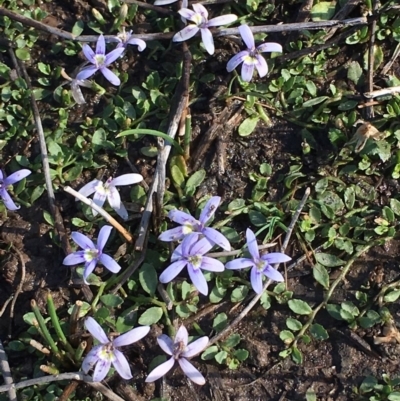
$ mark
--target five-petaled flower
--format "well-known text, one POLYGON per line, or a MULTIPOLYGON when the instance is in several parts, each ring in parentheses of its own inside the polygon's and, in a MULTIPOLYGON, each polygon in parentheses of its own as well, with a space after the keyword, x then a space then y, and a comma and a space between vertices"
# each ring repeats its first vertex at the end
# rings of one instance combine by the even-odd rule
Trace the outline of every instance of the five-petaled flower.
POLYGON ((256 238, 252 230, 247 229, 246 233, 247 245, 250 254, 252 258, 239 258, 229 262, 224 266, 228 269, 240 269, 250 267, 252 267, 251 272, 251 283, 255 292, 259 294, 262 292, 263 285, 262 281, 264 275, 270 279, 280 282, 284 280, 282 274, 275 269, 271 264, 282 263, 292 260, 290 257, 282 253, 273 253, 265 254, 260 257, 259 251, 256 238))
POLYGON ((214 54, 215 49, 212 34, 209 28, 212 27, 229 24, 237 20, 237 16, 233 14, 228 14, 208 20, 208 12, 202 4, 192 4, 194 11, 187 8, 182 8, 177 12, 187 20, 194 22, 194 24, 189 24, 182 30, 176 33, 173 38, 173 42, 179 42, 187 40, 191 38, 200 30, 204 46, 209 54, 214 54))
POLYGON ((96 48, 96 52, 93 51, 89 45, 85 44, 83 47, 83 52, 88 61, 93 65, 84 68, 77 74, 76 79, 79 80, 83 80, 88 78, 98 71, 102 73, 106 79, 114 85, 120 85, 120 79, 107 67, 112 63, 120 57, 125 50, 125 47, 118 47, 107 54, 105 54, 106 49, 104 36, 100 35, 97 41, 96 48))
POLYGON ((146 47, 146 43, 141 39, 132 37, 132 31, 126 32, 124 28, 123 31, 120 33, 115 37, 118 42, 117 48, 121 47, 126 48, 128 44, 129 45, 138 45, 138 49, 141 53, 146 47))
POLYGON ((108 239, 112 229, 112 226, 105 225, 100 230, 96 246, 93 241, 86 236, 78 232, 72 232, 71 237, 76 244, 84 250, 77 251, 66 256, 63 261, 63 265, 75 265, 84 263, 85 267, 83 277, 86 284, 87 282, 87 278, 94 270, 98 262, 101 262, 107 269, 113 273, 118 273, 121 268, 117 262, 110 256, 103 253, 103 249, 108 239))
MULTIPOLYGON (((132 174, 127 174, 114 178, 110 177, 105 183, 96 179, 83 186, 79 191, 79 193, 87 197, 94 193, 93 202, 98 206, 102 207, 106 199, 110 205, 120 217, 127 221, 128 217, 128 213, 125 207, 121 201, 120 195, 116 187, 138 183, 144 179, 140 174, 130 173, 132 174)), ((93 215, 97 215, 97 213, 93 208, 93 215)))
POLYGON ((252 31, 250 29, 247 25, 242 25, 238 28, 244 42, 247 46, 247 50, 241 51, 230 59, 227 65, 227 71, 230 72, 234 70, 239 64, 243 62, 241 74, 243 81, 249 82, 252 78, 255 66, 261 78, 268 74, 268 66, 264 58, 260 53, 265 52, 282 52, 282 46, 277 43, 264 43, 256 47, 252 31))
POLYGON ((101 343, 93 347, 83 360, 82 365, 83 372, 88 373, 94 367, 93 382, 100 382, 105 378, 112 364, 122 378, 128 380, 132 378, 131 371, 127 360, 123 353, 116 348, 131 344, 140 340, 148 334, 150 327, 146 326, 135 328, 110 341, 104 331, 94 318, 88 317, 85 321, 85 326, 92 336, 101 343))
POLYGON ((186 359, 192 357, 198 354, 206 348, 210 339, 205 336, 194 341, 188 345, 188 333, 186 328, 182 325, 177 332, 174 341, 168 336, 163 334, 157 338, 157 340, 160 346, 171 358, 157 367, 152 371, 150 373, 146 379, 146 382, 153 382, 166 374, 174 365, 177 360, 181 368, 188 378, 197 384, 202 385, 206 384, 203 375, 186 359))
POLYGON ((196 233, 203 234, 212 244, 216 244, 225 250, 230 251, 231 247, 229 242, 226 237, 213 228, 204 226, 211 218, 214 214, 220 202, 221 198, 216 196, 209 199, 202 211, 198 220, 189 214, 176 209, 172 210, 168 213, 168 217, 175 222, 181 224, 181 226, 163 232, 159 237, 160 240, 168 242, 182 239, 187 235, 191 233, 196 233))
POLYGON ((221 272, 225 269, 223 263, 211 257, 203 256, 214 246, 205 238, 198 240, 199 234, 193 233, 186 236, 180 245, 176 248, 171 257, 172 264, 161 274, 159 279, 161 283, 167 283, 173 280, 182 270, 186 265, 189 276, 197 290, 204 295, 208 295, 208 288, 206 280, 201 270, 202 269, 215 272, 221 272))
POLYGON ((17 210, 21 207, 17 206, 11 198, 7 190, 7 187, 14 184, 19 181, 31 174, 31 171, 27 169, 22 169, 18 171, 5 178, 2 171, 0 169, 0 195, 7 209, 12 211, 17 210))

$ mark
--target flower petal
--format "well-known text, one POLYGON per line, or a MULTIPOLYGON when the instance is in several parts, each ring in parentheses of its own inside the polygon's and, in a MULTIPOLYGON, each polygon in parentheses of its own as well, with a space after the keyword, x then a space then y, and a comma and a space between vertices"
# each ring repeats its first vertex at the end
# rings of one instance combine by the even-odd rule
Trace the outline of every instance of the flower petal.
POLYGON ((229 242, 225 236, 216 230, 210 227, 205 227, 202 231, 203 235, 212 243, 217 245, 224 249, 224 250, 229 251, 231 250, 231 246, 229 242))
POLYGON ((160 276, 158 280, 162 283, 167 283, 173 280, 182 270, 187 264, 187 260, 180 260, 173 263, 166 268, 160 276))
POLYGON ((4 179, 4 175, 1 169, 0 172, 0 180, 3 180, 4 179))
POLYGON ((182 243, 176 247, 171 256, 171 262, 174 262, 181 259, 185 259, 182 253, 182 243))
POLYGON ((122 47, 118 48, 116 48, 106 55, 104 64, 107 66, 114 62, 116 60, 124 53, 125 49, 122 47))
POLYGON ((12 199, 6 189, 2 188, 0 191, 0 195, 5 205, 8 210, 17 210, 21 207, 19 206, 17 206, 12 199))
POLYGON ((13 184, 21 180, 26 177, 32 173, 30 170, 26 169, 22 169, 20 170, 15 172, 6 178, 3 183, 4 186, 8 186, 13 184))
POLYGON ((182 17, 186 19, 191 20, 192 18, 196 13, 193 11, 187 8, 181 8, 178 12, 182 17))
POLYGON ((289 261, 293 259, 291 258, 285 254, 278 252, 268 253, 261 256, 261 260, 262 259, 268 262, 269 264, 284 263, 289 261))
POLYGON ((185 346, 186 347, 188 343, 188 332, 185 326, 183 325, 181 325, 176 333, 174 341, 175 344, 181 343, 182 342, 185 346))
POLYGON ((162 350, 169 355, 173 355, 174 349, 174 343, 170 337, 164 334, 161 334, 157 339, 157 341, 162 350))
POLYGON ((203 19, 207 20, 208 18, 208 12, 206 8, 201 4, 199 3, 194 3, 196 4, 192 4, 192 6, 195 12, 199 14, 203 17, 203 19))
POLYGON ((120 195, 116 187, 113 186, 109 188, 109 193, 107 197, 108 201, 110 205, 122 219, 127 220, 129 216, 127 211, 125 207, 121 201, 120 195))
POLYGON ((160 6, 161 5, 166 5, 171 4, 177 1, 178 0, 156 0, 154 3, 154 5, 160 6))
POLYGON ((241 74, 242 80, 246 82, 250 82, 253 76, 254 70, 254 63, 246 63, 246 61, 245 61, 242 66, 241 74))
POLYGON ((92 64, 96 64, 95 55, 95 53, 89 45, 85 44, 84 44, 82 48, 84 54, 87 60, 92 64))
POLYGON ((107 241, 113 228, 113 227, 108 225, 104 225, 101 229, 98 236, 97 244, 97 248, 101 253, 103 249, 104 248, 107 241))
POLYGON ((96 247, 92 241, 91 239, 90 239, 86 236, 78 232, 72 232, 71 235, 72 240, 80 247, 83 249, 96 249, 96 247))
POLYGON ((89 276, 94 270, 97 264, 97 260, 95 259, 85 265, 84 271, 83 274, 83 278, 85 283, 88 284, 87 279, 89 276))
POLYGON ((209 337, 205 336, 194 341, 187 346, 185 351, 183 353, 182 351, 182 356, 186 358, 190 358, 198 354, 204 350, 207 346, 209 342, 209 337))
POLYGON ((205 278, 204 275, 200 269, 194 269, 190 263, 188 265, 188 270, 189 276, 193 284, 201 294, 206 295, 208 294, 208 286, 205 278))
POLYGON ((248 49, 251 50, 255 48, 254 36, 249 26, 244 24, 239 26, 238 29, 241 36, 248 49))
POLYGON ((165 374, 171 370, 175 363, 175 359, 173 357, 161 364, 151 371, 147 377, 145 381, 146 382, 153 382, 165 375, 165 374))
POLYGON ((245 58, 249 55, 249 53, 246 49, 246 51, 242 51, 237 54, 230 59, 227 64, 227 71, 230 72, 234 70, 239 64, 243 62, 245 58))
POLYGON ((255 66, 257 70, 260 77, 263 77, 267 75, 268 73, 268 66, 263 56, 259 55, 256 55, 256 59, 255 66))
POLYGON ((262 280, 263 274, 255 267, 254 266, 251 270, 251 274, 250 275, 251 279, 250 280, 253 288, 256 293, 259 294, 262 292, 262 286, 263 288, 262 280))
POLYGON ((111 366, 111 362, 99 359, 94 370, 93 377, 93 381, 96 382, 101 382, 107 375, 109 371, 111 366))
POLYGON ((213 37, 210 30, 207 28, 202 28, 201 30, 200 28, 201 33, 202 41, 207 51, 210 55, 214 54, 215 50, 214 41, 213 42, 213 37))
POLYGON ((104 36, 101 34, 98 38, 96 45, 96 55, 105 55, 105 53, 106 49, 104 36))
POLYGON ((209 257, 203 256, 202 259, 201 267, 200 268, 204 270, 216 272, 220 272, 224 271, 225 268, 223 263, 216 259, 209 257))
POLYGON ((100 71, 108 81, 112 84, 116 86, 119 86, 121 82, 119 78, 109 69, 106 67, 102 67, 100 70, 100 71))
POLYGON ((158 239, 162 241, 169 242, 176 241, 182 239, 185 235, 183 232, 183 228, 184 227, 181 226, 174 228, 161 233, 158 239))
POLYGON ((182 370, 189 379, 195 383, 199 385, 204 385, 205 383, 205 379, 199 370, 198 370, 188 361, 184 358, 181 358, 177 360, 182 370))
POLYGON ((135 184, 140 182, 143 181, 143 176, 139 174, 132 173, 130 174, 125 174, 117 177, 111 180, 110 185, 111 186, 122 186, 135 184))
POLYGON ((181 211, 177 209, 173 209, 168 213, 168 217, 173 221, 179 224, 184 225, 194 225, 192 226, 198 225, 199 222, 194 217, 187 213, 181 211))
POLYGON ((267 266, 264 270, 263 272, 265 276, 274 281, 279 282, 283 282, 284 280, 284 278, 282 274, 277 270, 271 266, 267 266))
POLYGON ((66 256, 63 261, 62 263, 69 266, 71 265, 75 265, 83 263, 85 263, 84 252, 85 251, 77 251, 66 256))
POLYGON ((217 196, 214 196, 209 199, 202 210, 199 219, 200 223, 204 225, 212 218, 221 201, 221 197, 217 196))
POLYGON ((150 326, 142 326, 133 329, 121 335, 115 339, 113 340, 113 344, 115 347, 119 347, 131 344, 140 340, 148 334, 150 330, 150 326))
POLYGON ((111 362, 118 373, 123 379, 128 380, 132 378, 131 370, 129 366, 129 364, 126 358, 122 352, 116 349, 115 348, 113 352, 115 357, 115 359, 111 362))
POLYGON ((193 234, 186 235, 183 240, 182 242, 181 253, 184 258, 187 258, 188 256, 196 254, 195 252, 194 254, 192 247, 194 248, 195 247, 199 237, 199 234, 195 233, 191 233, 193 234))
MULTIPOLYGON (((93 196, 93 201, 97 206, 102 207, 103 207, 104 203, 106 199, 106 195, 103 193, 97 192, 96 190, 94 197, 93 196)), ((96 211, 93 209, 92 208, 93 215, 97 215, 97 211, 96 211)))
POLYGON ((138 49, 141 53, 146 47, 146 42, 140 39, 136 38, 131 38, 125 43, 128 44, 133 45, 137 45, 138 47, 138 49))
POLYGON ((101 254, 100 258, 99 259, 102 264, 110 271, 113 273, 117 273, 121 270, 121 266, 110 256, 106 254, 101 254))
POLYGON ((195 242, 191 248, 190 253, 190 255, 203 255, 207 253, 213 246, 213 245, 207 238, 203 238, 196 242, 195 242))
POLYGON ((82 80, 86 79, 90 77, 96 72, 98 71, 98 68, 95 66, 91 66, 84 68, 77 73, 76 78, 78 80, 82 80))
POLYGON ((248 228, 246 231, 246 236, 247 246, 249 251, 251 255, 255 261, 259 259, 260 255, 259 254, 258 244, 254 233, 251 229, 248 228))
POLYGON ((271 42, 269 43, 264 43, 256 47, 259 52, 278 52, 282 53, 283 51, 282 47, 280 44, 271 42))
POLYGON ((219 26, 229 24, 237 20, 238 18, 236 15, 232 14, 229 14, 225 15, 213 18, 208 21, 207 24, 208 27, 219 26))
POLYGON ((78 192, 84 196, 87 197, 96 192, 96 188, 101 182, 102 181, 96 179, 92 181, 91 181, 82 187, 78 192))
POLYGON ((198 26, 193 24, 189 24, 183 29, 175 34, 172 38, 173 42, 179 42, 187 40, 191 38, 196 35, 200 28, 198 26))
POLYGON ((102 328, 93 317, 88 317, 85 321, 84 323, 85 327, 90 333, 94 338, 104 345, 109 343, 110 341, 102 328))
POLYGON ((246 258, 238 258, 227 263, 225 266, 226 269, 234 270, 246 268, 250 267, 255 266, 255 264, 253 260, 246 258))
POLYGON ((82 368, 83 372, 87 374, 94 366, 97 362, 99 359, 99 351, 102 349, 103 345, 98 345, 94 347, 90 350, 90 351, 85 357, 82 363, 82 368))

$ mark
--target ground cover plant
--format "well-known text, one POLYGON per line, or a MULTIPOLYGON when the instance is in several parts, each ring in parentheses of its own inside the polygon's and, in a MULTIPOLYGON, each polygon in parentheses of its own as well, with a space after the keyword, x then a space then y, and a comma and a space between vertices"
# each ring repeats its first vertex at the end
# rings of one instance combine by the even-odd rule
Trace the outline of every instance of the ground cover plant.
POLYGON ((0 400, 179 400, 184 399, 207 400, 400 400, 399 366, 400 342, 400 296, 398 227, 400 214, 399 178, 400 106, 399 90, 400 8, 396 1, 349 0, 327 1, 214 0, 200 1, 71 1, 0 0, 0 78, 1 214, 0 369, 5 382, 0 387, 0 400))

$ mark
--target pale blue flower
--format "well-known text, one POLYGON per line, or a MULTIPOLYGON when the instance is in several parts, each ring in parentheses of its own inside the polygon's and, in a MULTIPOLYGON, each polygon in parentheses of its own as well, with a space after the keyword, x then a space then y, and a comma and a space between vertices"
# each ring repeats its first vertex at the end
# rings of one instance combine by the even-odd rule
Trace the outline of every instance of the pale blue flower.
POLYGON ((16 183, 31 174, 31 171, 27 169, 22 169, 18 171, 5 178, 2 171, 0 169, 0 195, 7 209, 12 211, 17 210, 21 207, 17 206, 11 198, 7 190, 7 187, 16 183))

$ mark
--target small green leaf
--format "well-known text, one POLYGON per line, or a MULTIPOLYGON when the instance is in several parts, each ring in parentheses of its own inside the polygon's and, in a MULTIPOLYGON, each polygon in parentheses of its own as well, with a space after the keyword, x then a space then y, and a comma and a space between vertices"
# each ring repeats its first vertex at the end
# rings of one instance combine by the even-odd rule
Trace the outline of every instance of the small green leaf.
POLYGON ((325 289, 329 289, 329 275, 327 270, 322 264, 316 263, 313 268, 313 276, 318 283, 322 285, 325 289))
POLYGON ((238 303, 236 302, 241 302, 247 295, 249 290, 248 286, 244 285, 241 285, 236 288, 233 291, 231 295, 231 302, 238 303))
POLYGON ((214 359, 216 354, 217 354, 219 349, 218 347, 214 345, 206 349, 201 355, 201 359, 204 360, 209 360, 214 359))
POLYGON ((111 308, 115 308, 122 304, 123 303, 123 299, 120 297, 116 295, 111 294, 107 294, 100 297, 101 302, 106 306, 111 308))
POLYGON ((366 377, 365 377, 359 389, 361 394, 365 394, 374 390, 375 386, 377 386, 378 382, 376 378, 372 376, 368 376, 366 377))
POLYGON ((247 350, 243 349, 239 349, 234 351, 233 356, 240 361, 243 361, 247 359, 249 355, 249 352, 247 350))
POLYGON ((297 331, 301 329, 303 327, 302 323, 298 320, 293 318, 287 318, 286 322, 286 326, 291 330, 293 331, 297 331))
POLYGON ((349 66, 348 69, 347 74, 347 78, 352 81, 357 85, 359 84, 360 79, 363 75, 363 71, 360 65, 357 61, 352 61, 349 66))
POLYGON ((33 203, 42 195, 44 191, 44 187, 42 186, 38 186, 34 188, 31 195, 30 202, 33 203))
POLYGON ((307 315, 311 313, 312 311, 311 307, 304 301, 298 299, 288 300, 288 305, 291 310, 295 313, 301 315, 307 315))
POLYGON ((186 300, 190 294, 192 290, 192 288, 191 284, 190 284, 185 281, 183 281, 181 287, 182 300, 186 300))
POLYGON ((327 332, 323 326, 317 323, 315 323, 311 325, 310 330, 311 335, 317 340, 325 340, 329 338, 329 336, 327 332))
POLYGON ((226 314, 224 313, 220 313, 214 318, 212 327, 216 332, 220 332, 221 331, 227 326, 228 322, 228 318, 226 314))
POLYGON ((326 1, 321 1, 313 6, 311 10, 311 17, 313 21, 315 21, 330 20, 334 15, 335 14, 336 2, 326 1))
POLYGON ((292 352, 291 356, 293 361, 298 364, 302 364, 303 360, 303 356, 299 349, 296 347, 292 347, 292 352))
POLYGON ((388 400, 391 401, 400 401, 400 392, 392 392, 392 393, 388 395, 388 400))
POLYGON ((239 334, 232 334, 232 335, 228 337, 228 339, 223 342, 222 342, 221 346, 225 348, 232 348, 239 344, 241 340, 241 338, 239 334))
POLYGON ((245 119, 240 125, 238 129, 238 134, 241 136, 247 136, 251 134, 254 130, 256 127, 259 120, 259 119, 258 115, 257 117, 250 117, 245 119))
POLYGON ((223 364, 226 363, 228 355, 229 354, 225 351, 220 351, 215 355, 215 359, 219 364, 223 364))
POLYGON ((311 387, 307 389, 306 394, 306 401, 317 401, 317 397, 315 391, 312 387, 311 387))
POLYGON ((155 294, 158 283, 158 277, 155 269, 152 265, 148 263, 144 263, 140 269, 139 273, 139 277, 140 283, 144 291, 145 291, 152 296, 155 294))
POLYGON ((386 302, 389 303, 397 301, 400 295, 400 289, 396 289, 398 290, 389 291, 391 292, 386 293, 383 299, 385 303, 386 302))
POLYGON ((216 304, 220 302, 224 297, 227 291, 227 289, 222 287, 220 288, 216 286, 211 290, 209 297, 210 302, 216 304))
POLYGON ((329 254, 325 253, 317 253, 315 256, 317 262, 326 267, 335 267, 342 266, 346 263, 344 261, 334 255, 329 254))
POLYGON ((284 342, 285 345, 290 345, 294 340, 294 335, 291 331, 287 330, 282 330, 279 334, 280 339, 284 342))
POLYGON ((156 323, 161 319, 163 312, 162 308, 160 307, 152 307, 148 309, 139 317, 138 323, 141 325, 151 325, 156 323))
POLYGON ((30 51, 25 48, 19 48, 15 50, 15 54, 19 60, 26 61, 30 60, 30 51))
POLYGON ((394 213, 398 216, 400 216, 400 202, 396 199, 390 199, 390 207, 394 213))

